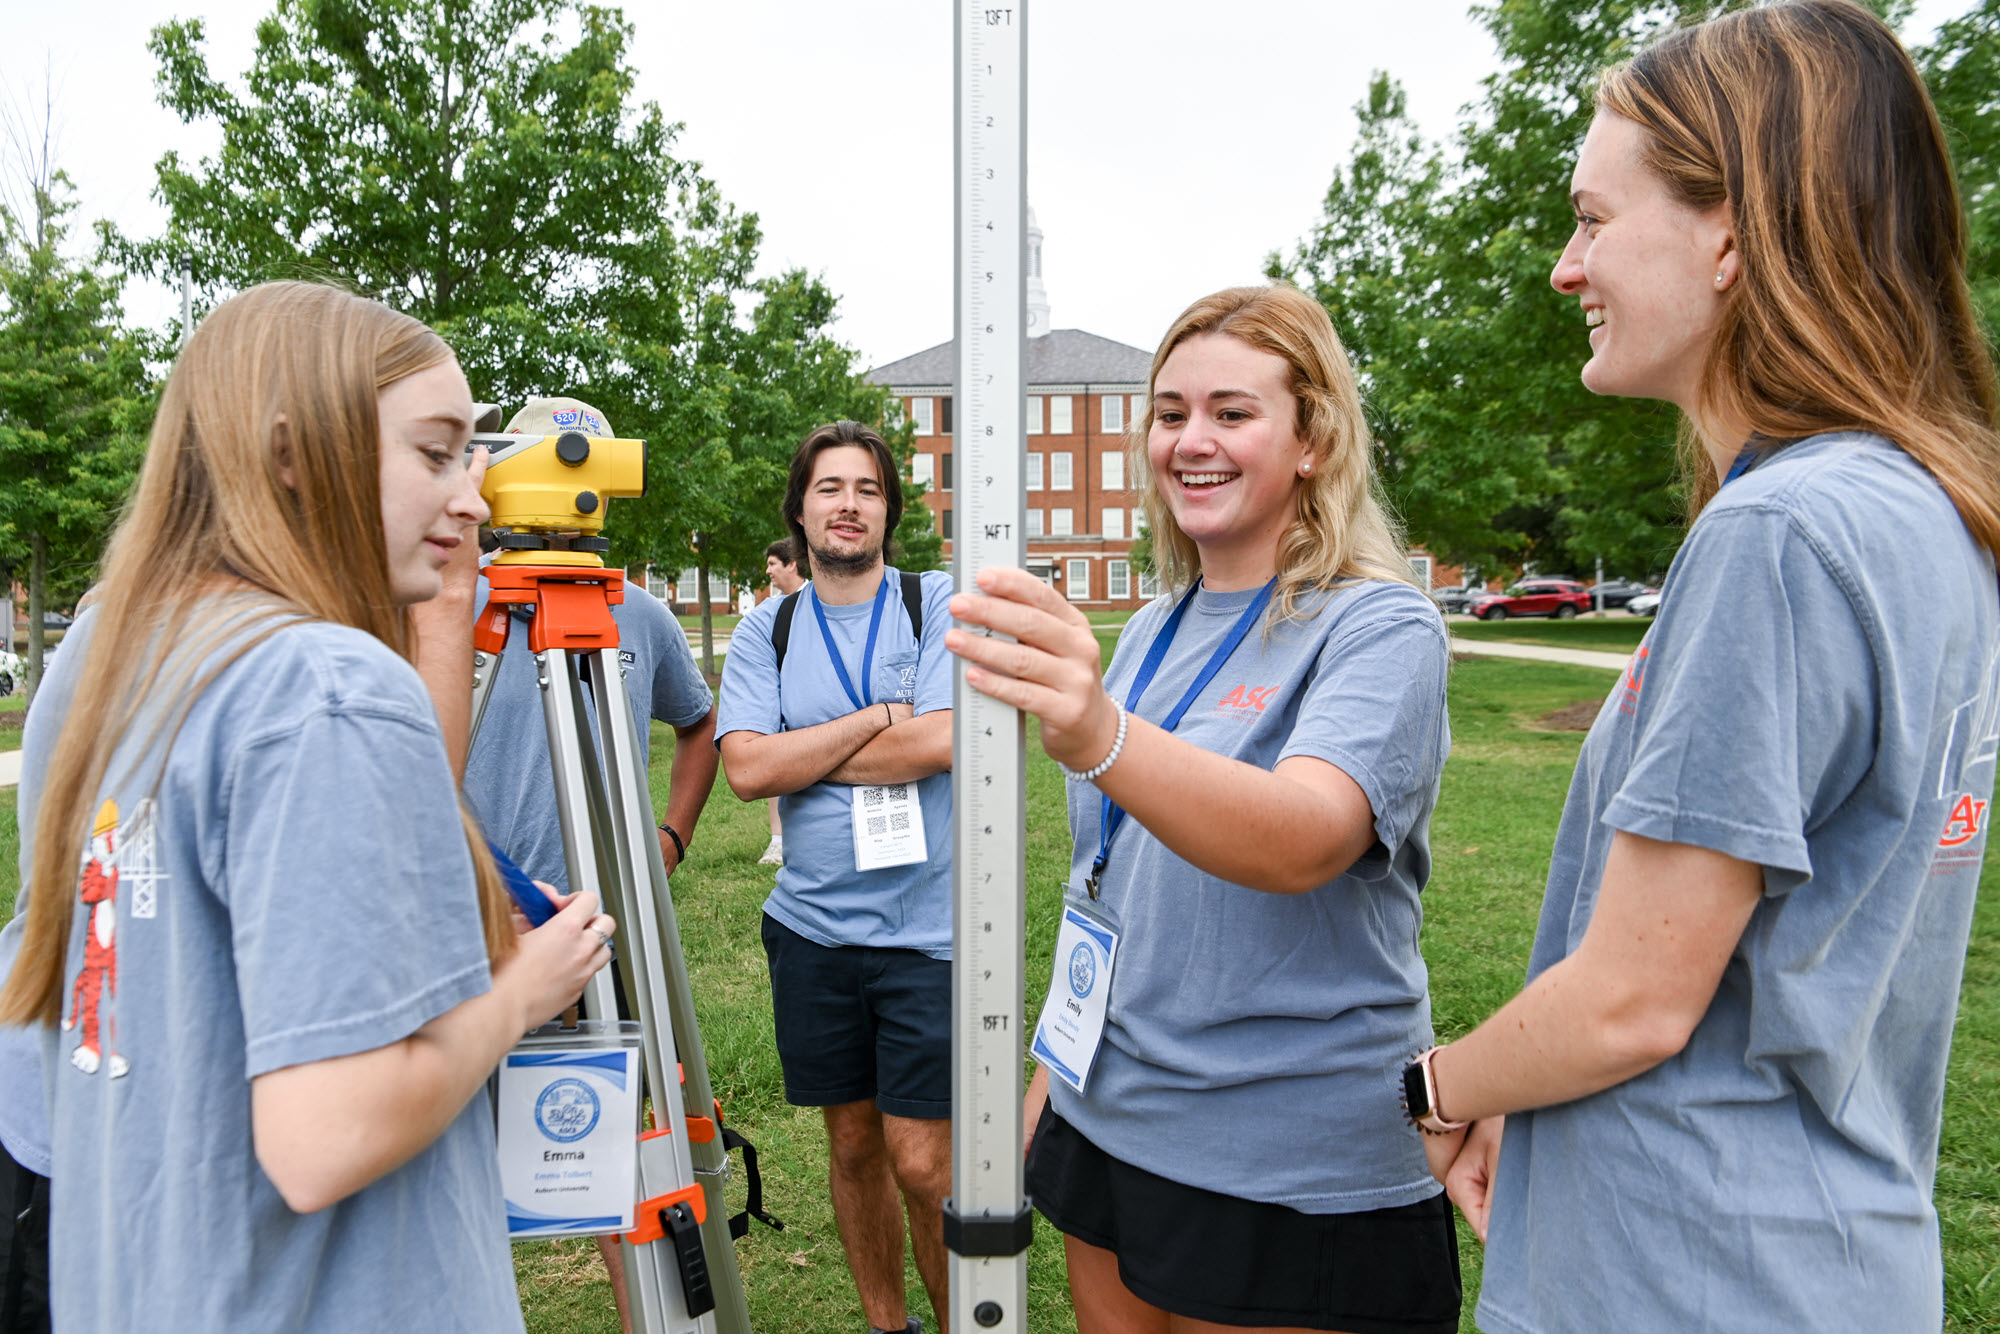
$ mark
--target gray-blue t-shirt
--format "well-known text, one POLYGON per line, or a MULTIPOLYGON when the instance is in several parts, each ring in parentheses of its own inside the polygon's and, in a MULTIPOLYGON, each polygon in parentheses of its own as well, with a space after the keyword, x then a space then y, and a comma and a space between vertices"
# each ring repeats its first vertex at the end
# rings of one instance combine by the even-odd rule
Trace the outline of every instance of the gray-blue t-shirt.
MULTIPOLYGON (((549 753, 542 697, 528 640, 531 621, 516 615, 467 765, 464 790, 486 833, 529 875, 567 892, 568 881, 549 753)), ((683 631, 670 611, 641 587, 627 581, 624 601, 612 606, 626 686, 637 719, 642 764, 649 753, 649 717, 679 728, 701 722, 715 702, 695 663, 683 631)), ((596 720, 594 702, 586 691, 586 710, 594 727, 596 720)), ((481 581, 478 606, 484 611, 486 584, 481 581)))
MULTIPOLYGON (((1373 812, 1377 842, 1342 876, 1293 896, 1250 890, 1196 869, 1129 818, 1114 835, 1100 897, 1121 928, 1102 1043, 1083 1096, 1052 1080, 1053 1107, 1105 1153, 1180 1183, 1313 1213, 1356 1212, 1411 1203, 1437 1195, 1417 1131, 1399 1111, 1401 1069, 1432 1037, 1425 966, 1419 950, 1420 892, 1430 873, 1428 827, 1450 741, 1444 694, 1450 652, 1436 608, 1414 587, 1370 581, 1311 598, 1308 618, 1253 628, 1188 709, 1175 734, 1200 748, 1269 770, 1290 756, 1312 756, 1337 766, 1364 790, 1373 812)), ((1137 712, 1159 722, 1198 676, 1256 592, 1198 592, 1137 712)), ((1126 627, 1106 676, 1106 689, 1122 703, 1172 604, 1162 599, 1141 610, 1126 627)), ((1074 846, 1071 893, 1079 893, 1099 849, 1102 800, 1097 788, 1072 781, 1068 791, 1074 846)))
POLYGON ((2000 607, 1994 569, 1934 480, 1905 453, 1877 437, 1841 433, 1792 444, 1724 488, 1693 528, 1665 583, 1659 616, 1588 736, 1564 811, 1529 976, 1572 953, 1588 927, 1614 831, 1717 850, 1763 867, 1764 892, 1685 1051, 1644 1074, 1593 1096, 1507 1119, 1477 1319, 1486 1331, 1931 1331, 1942 1323, 1941 1255, 1933 1197, 1945 1073, 2000 741, 2000 607))
MULTIPOLYGON (((786 927, 824 946, 859 945, 911 949, 939 959, 951 958, 952 789, 950 772, 940 772, 914 784, 923 814, 928 858, 916 864, 857 872, 852 835, 852 786, 822 781, 779 799, 786 859, 763 910, 786 927)), ((797 595, 781 680, 770 635, 781 599, 768 599, 741 620, 732 635, 720 696, 717 739, 740 729, 765 735, 822 724, 857 710, 835 673, 815 610, 815 592, 810 584, 797 595)), ((939 571, 922 574, 922 643, 914 638, 895 568, 884 571, 884 599, 870 681, 858 680, 874 603, 822 607, 830 633, 856 691, 868 702, 907 702, 920 714, 953 708, 951 662, 942 640, 950 622, 951 577, 939 571)))
MULTIPOLYGON (((444 748, 430 698, 412 667, 371 636, 342 626, 299 623, 281 630, 222 672, 191 706, 163 768, 121 747, 106 778, 79 878, 62 1001, 64 1026, 42 1032, 48 1123, 54 1127, 50 1282, 56 1329, 110 1331, 521 1330, 487 1098, 474 1096, 438 1138, 406 1164, 332 1206, 304 1216, 286 1206, 254 1157, 250 1079, 280 1068, 371 1050, 397 1041, 491 985, 473 879, 444 748)), ((77 685, 93 617, 81 618, 27 721, 21 801, 22 865, 30 864, 36 799, 77 685)))

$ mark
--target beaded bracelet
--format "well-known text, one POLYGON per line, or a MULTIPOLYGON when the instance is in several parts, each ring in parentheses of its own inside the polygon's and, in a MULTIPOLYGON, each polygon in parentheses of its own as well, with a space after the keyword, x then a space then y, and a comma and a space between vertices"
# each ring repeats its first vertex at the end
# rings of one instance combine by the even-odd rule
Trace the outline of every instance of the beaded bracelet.
POLYGON ((1091 769, 1083 771, 1072 770, 1058 761, 1058 767, 1068 779, 1084 782, 1093 782, 1107 772, 1119 758, 1127 735, 1129 717, 1123 705, 1113 698, 1112 702, 1118 714, 1118 725, 1113 743, 1108 753, 1102 761, 1091 769))

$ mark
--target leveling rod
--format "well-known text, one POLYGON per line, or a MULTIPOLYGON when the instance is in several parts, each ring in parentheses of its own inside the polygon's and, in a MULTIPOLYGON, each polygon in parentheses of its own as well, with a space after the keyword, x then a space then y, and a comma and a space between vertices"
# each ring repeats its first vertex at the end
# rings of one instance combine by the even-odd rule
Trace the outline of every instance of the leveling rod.
MULTIPOLYGON (((1021 1104, 1025 879, 1024 719, 1019 711, 967 687, 963 661, 956 664, 954 701, 953 1192, 945 1210, 952 1329, 1020 1334, 1026 1329, 1026 1262, 1033 1218, 1023 1192, 1021 1104)), ((981 568, 1024 565, 1026 13, 1022 2, 999 8, 958 0, 956 36, 956 377, 958 478, 954 576, 957 589, 970 592, 981 568)))

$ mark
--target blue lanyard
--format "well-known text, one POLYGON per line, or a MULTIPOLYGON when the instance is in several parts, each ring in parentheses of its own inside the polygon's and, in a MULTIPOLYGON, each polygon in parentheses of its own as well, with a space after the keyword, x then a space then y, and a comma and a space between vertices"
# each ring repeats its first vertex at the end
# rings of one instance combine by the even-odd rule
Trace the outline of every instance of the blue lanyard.
POLYGON ((870 693, 866 700, 856 690, 833 638, 815 588, 812 594, 813 609, 827 650, 839 682, 858 711, 872 702, 872 661, 887 595, 888 583, 886 568, 875 598, 861 665, 862 688, 870 693))
POLYGON ((1744 474, 1758 461, 1761 452, 1753 446, 1746 446, 1739 453, 1722 480, 1718 489, 1729 484, 1744 474))
MULTIPOLYGON (((1275 575, 1248 605, 1169 714, 1159 724, 1165 731, 1173 732, 1191 705, 1238 647, 1271 600, 1277 583, 1275 575)), ((1162 664, 1199 585, 1184 595, 1152 642, 1124 703, 1128 713, 1138 714, 1138 703, 1162 664)), ((1092 899, 1097 898, 1097 887, 1108 858, 1109 843, 1128 815, 1107 796, 1102 798, 1100 846, 1085 885, 1092 899)))

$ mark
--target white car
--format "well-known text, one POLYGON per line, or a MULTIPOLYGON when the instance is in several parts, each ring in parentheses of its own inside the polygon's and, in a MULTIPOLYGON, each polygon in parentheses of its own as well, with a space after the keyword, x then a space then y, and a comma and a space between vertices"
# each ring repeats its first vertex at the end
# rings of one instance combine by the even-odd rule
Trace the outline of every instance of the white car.
POLYGON ((1656 614, 1661 599, 1658 591, 1650 591, 1633 597, 1626 605, 1628 612, 1634 615, 1652 616, 1656 614))

